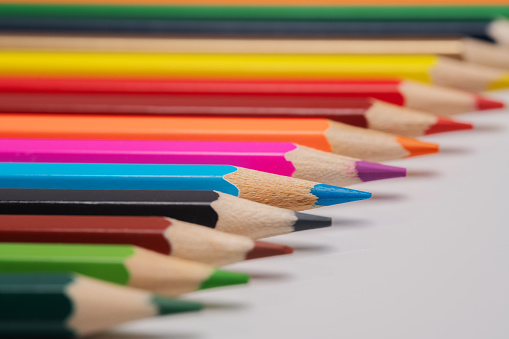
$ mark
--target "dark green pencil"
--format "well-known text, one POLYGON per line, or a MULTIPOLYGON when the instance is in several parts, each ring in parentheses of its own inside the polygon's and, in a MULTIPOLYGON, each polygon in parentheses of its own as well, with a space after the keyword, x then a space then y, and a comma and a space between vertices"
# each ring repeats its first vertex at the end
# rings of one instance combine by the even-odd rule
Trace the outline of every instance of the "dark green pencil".
POLYGON ((70 273, 60 274, 0 274, 0 338, 7 338, 70 338, 97 333, 125 322, 159 315, 195 311, 203 309, 200 303, 163 298, 144 291, 117 285, 70 273))

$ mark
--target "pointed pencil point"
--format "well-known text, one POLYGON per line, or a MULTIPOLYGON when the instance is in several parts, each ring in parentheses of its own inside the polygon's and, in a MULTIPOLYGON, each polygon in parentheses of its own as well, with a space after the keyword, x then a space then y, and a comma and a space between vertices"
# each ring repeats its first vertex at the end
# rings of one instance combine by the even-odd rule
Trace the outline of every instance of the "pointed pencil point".
POLYGON ((199 289, 205 289, 226 286, 232 285, 247 284, 250 278, 249 275, 245 274, 227 271, 216 269, 210 277, 205 281, 201 285, 199 289))
POLYGON ((267 257, 280 255, 289 254, 293 253, 293 248, 283 245, 259 241, 255 241, 255 245, 253 249, 246 255, 246 259, 253 259, 267 257))
POLYGON ((493 100, 479 95, 477 95, 476 98, 477 107, 480 111, 481 110, 502 109, 505 108, 505 103, 500 101, 493 100))
POLYGON ((189 312, 198 311, 203 309, 203 305, 199 303, 195 302, 181 300, 175 299, 171 299, 158 296, 153 296, 152 299, 153 304, 155 304, 158 310, 158 314, 163 315, 177 313, 189 312))
POLYGON ((416 139, 399 136, 398 135, 397 140, 401 145, 403 147, 410 153, 407 157, 411 157, 416 156, 429 154, 438 153, 440 147, 436 144, 424 142, 416 139))
POLYGON ((318 206, 327 206, 349 202, 367 199, 371 197, 371 193, 356 190, 340 187, 323 184, 318 184, 311 189, 311 193, 315 195, 318 198, 316 204, 318 206))
POLYGON ((425 134, 431 134, 447 132, 453 131, 466 130, 473 129, 473 125, 469 123, 460 122, 458 121, 446 118, 438 117, 437 122, 426 131, 425 134))
POLYGON ((298 212, 294 212, 297 219, 294 225, 294 231, 301 231, 320 228, 329 227, 332 225, 332 219, 328 217, 321 216, 298 212))
POLYGON ((406 177, 406 169, 401 167, 390 166, 372 162, 362 161, 357 161, 355 166, 359 177, 363 182, 378 180, 394 178, 402 177, 406 177))

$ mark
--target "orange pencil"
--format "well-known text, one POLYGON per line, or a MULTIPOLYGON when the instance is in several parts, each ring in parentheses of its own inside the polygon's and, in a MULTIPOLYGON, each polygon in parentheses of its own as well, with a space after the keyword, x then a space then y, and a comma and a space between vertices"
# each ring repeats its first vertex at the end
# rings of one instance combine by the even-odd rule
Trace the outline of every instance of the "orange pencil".
POLYGON ((103 139, 170 140, 229 141, 255 141, 292 142, 317 149, 370 161, 381 161, 434 153, 438 151, 438 145, 424 142, 414 139, 366 129, 318 118, 241 118, 219 117, 178 117, 130 116, 42 114, 6 114, 0 115, 0 138, 58 138, 103 139))

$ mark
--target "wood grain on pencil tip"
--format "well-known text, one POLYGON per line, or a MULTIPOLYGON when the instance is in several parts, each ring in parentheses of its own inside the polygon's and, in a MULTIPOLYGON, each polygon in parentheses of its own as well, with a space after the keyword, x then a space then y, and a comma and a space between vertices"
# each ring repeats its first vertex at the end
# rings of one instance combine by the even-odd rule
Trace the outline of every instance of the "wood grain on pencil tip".
MULTIPOLYGON (((2 93, 2 102, 23 94, 33 94, 32 100, 39 98, 51 98, 50 94, 85 95, 101 94, 101 97, 118 95, 125 100, 142 95, 152 99, 159 97, 172 98, 192 98, 196 96, 208 98, 226 97, 232 100, 239 97, 248 97, 264 96, 265 100, 282 97, 302 103, 311 104, 317 107, 340 107, 344 100, 363 100, 373 98, 401 106, 442 115, 449 115, 473 111, 503 108, 504 103, 479 95, 450 88, 431 85, 404 80, 337 80, 327 81, 297 80, 293 81, 273 80, 247 80, 207 79, 186 80, 171 78, 158 79, 154 78, 97 78, 19 77, 10 77, 0 74, 0 93, 2 93)), ((15 100, 12 106, 28 110, 32 105, 24 100, 15 100)), ((99 112, 103 109, 104 101, 98 107, 91 103, 85 107, 90 113, 99 112)), ((48 100, 34 109, 41 110, 45 107, 49 110, 58 108, 48 100)), ((153 113, 160 113, 161 107, 153 107, 153 113)), ((98 96, 94 100, 100 100, 98 96)))
POLYGON ((206 264, 195 262, 165 255, 130 245, 112 245, 33 243, 0 243, 0 272, 4 273, 29 272, 36 273, 57 272, 62 273, 73 272, 119 284, 147 290, 165 296, 174 296, 202 289, 232 285, 245 284, 249 281, 249 275, 220 270, 206 264))
POLYGON ((95 334, 126 322, 162 315, 198 311, 204 308, 202 304, 195 302, 164 298, 141 290, 117 285, 72 273, 8 274, 0 274, 0 299, 2 307, 0 311, 0 318, 9 325, 0 327, 0 335, 5 338, 72 338, 95 334))
POLYGON ((0 242, 54 243, 111 244, 130 244, 175 257, 204 263, 216 266, 228 265, 242 260, 259 258, 292 253, 292 249, 287 246, 256 241, 244 236, 230 234, 202 226, 168 218, 154 217, 89 216, 58 216, 36 215, 0 215, 0 242))
POLYGON ((43 139, 5 139, 0 139, 0 161, 6 162, 119 163, 144 164, 225 164, 338 186, 345 186, 368 181, 401 177, 407 175, 404 168, 373 163, 317 150, 291 143, 273 142, 167 141, 133 140, 43 139))
POLYGON ((371 197, 370 193, 298 179, 292 178, 226 165, 198 165, 104 164, 54 163, 0 163, 0 188, 42 188, 81 189, 173 190, 216 190, 250 200, 293 210, 301 210, 367 199, 371 197))
POLYGON ((199 78, 211 79, 221 77, 236 79, 281 79, 294 80, 304 77, 310 80, 334 80, 339 78, 356 79, 367 79, 371 78, 384 79, 393 77, 414 80, 478 92, 509 87, 509 71, 463 62, 449 58, 432 55, 330 55, 208 54, 104 53, 91 52, 87 53, 53 52, 6 51, 0 54, 0 73, 12 76, 71 76, 102 77, 133 77, 140 76, 162 78, 166 77, 199 78))
POLYGON ((219 231, 246 236, 255 239, 263 238, 298 231, 309 230, 331 226, 331 218, 291 211, 239 198, 223 193, 212 191, 170 191, 136 190, 44 189, 0 189, 0 214, 37 215, 145 216, 154 216, 169 217, 205 226, 219 231))
POLYGON ((1 114, 0 119, 0 135, 7 138, 72 138, 95 139, 178 140, 290 142, 317 149, 369 161, 380 161, 436 153, 438 149, 438 145, 409 138, 343 124, 324 119, 308 118, 241 118, 219 117, 165 117, 81 115, 17 114, 1 114))

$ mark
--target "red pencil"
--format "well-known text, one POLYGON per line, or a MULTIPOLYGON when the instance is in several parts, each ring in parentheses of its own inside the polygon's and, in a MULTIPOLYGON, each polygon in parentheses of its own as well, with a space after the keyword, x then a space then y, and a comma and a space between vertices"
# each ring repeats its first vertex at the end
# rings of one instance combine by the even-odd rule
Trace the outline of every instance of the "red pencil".
POLYGON ((263 96, 264 100, 296 100, 296 105, 311 105, 315 107, 331 108, 342 107, 340 103, 347 99, 356 99, 370 97, 398 105, 442 115, 449 115, 471 111, 504 108, 503 103, 476 94, 443 87, 427 85, 405 80, 352 80, 330 81, 259 81, 213 80, 143 79, 107 79, 53 78, 22 78, 0 77, 0 92, 2 96, 0 102, 15 94, 27 93, 36 94, 75 94, 160 95, 176 97, 196 103, 195 97, 215 96, 219 100, 229 100, 235 102, 234 97, 263 96))

